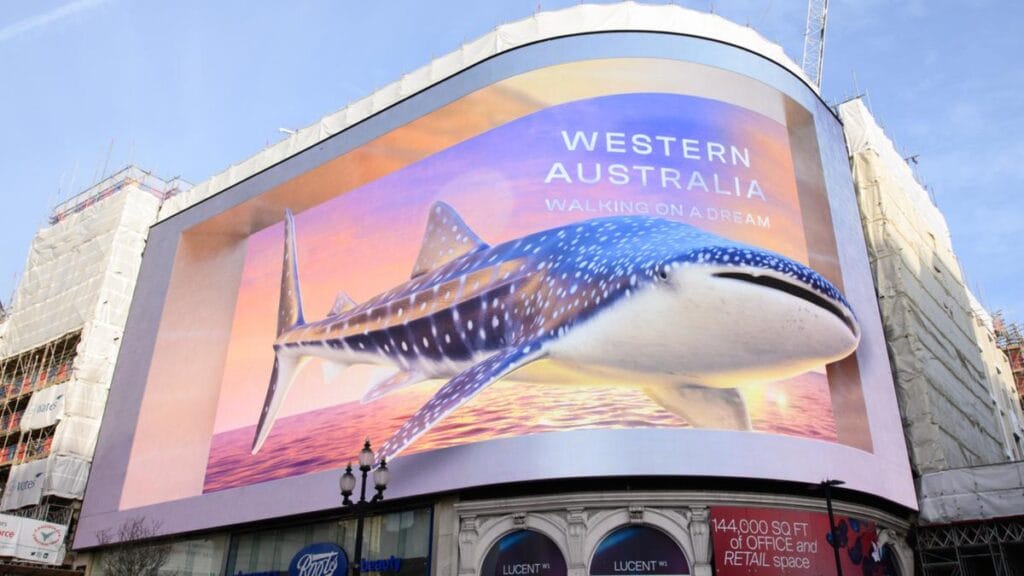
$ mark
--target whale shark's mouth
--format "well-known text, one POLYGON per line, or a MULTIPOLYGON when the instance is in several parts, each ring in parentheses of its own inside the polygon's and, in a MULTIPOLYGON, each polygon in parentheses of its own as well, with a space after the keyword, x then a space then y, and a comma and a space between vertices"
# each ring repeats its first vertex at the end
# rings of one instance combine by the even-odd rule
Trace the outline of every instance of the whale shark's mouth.
POLYGON ((810 290, 803 287, 772 276, 764 275, 756 275, 738 272, 720 272, 713 275, 717 277, 727 278, 746 282, 781 291, 806 301, 828 311, 838 318, 850 329, 853 334, 858 334, 858 329, 851 315, 828 299, 810 290))

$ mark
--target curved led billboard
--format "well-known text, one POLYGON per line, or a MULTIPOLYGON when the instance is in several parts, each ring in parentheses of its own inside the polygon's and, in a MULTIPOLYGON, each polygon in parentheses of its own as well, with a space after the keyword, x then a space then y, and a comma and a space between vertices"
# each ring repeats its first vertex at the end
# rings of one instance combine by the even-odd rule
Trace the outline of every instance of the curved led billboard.
MULTIPOLYGON (((631 474, 728 476, 816 482, 826 477, 845 479, 850 487, 913 506, 913 493, 839 124, 803 85, 753 54, 734 50, 682 60, 658 56, 660 43, 696 46, 710 42, 661 36, 653 42, 635 34, 621 47, 626 56, 585 57, 542 44, 528 48, 547 60, 517 51, 489 61, 156 226, 150 239, 104 428, 83 524, 87 528, 135 511, 159 515, 172 530, 208 527, 332 507, 336 476, 369 436, 393 465, 391 497, 527 479, 631 474)), ((579 46, 600 48, 610 35, 589 37, 579 46)))

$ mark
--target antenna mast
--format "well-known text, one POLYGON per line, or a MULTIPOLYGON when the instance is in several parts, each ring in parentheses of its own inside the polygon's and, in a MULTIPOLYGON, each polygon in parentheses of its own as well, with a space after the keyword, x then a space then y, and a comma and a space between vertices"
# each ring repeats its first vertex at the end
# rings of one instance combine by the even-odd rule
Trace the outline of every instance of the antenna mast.
POLYGON ((828 0, 808 0, 808 8, 805 35, 805 39, 802 63, 802 69, 816 87, 820 88, 821 84, 827 17, 828 0))

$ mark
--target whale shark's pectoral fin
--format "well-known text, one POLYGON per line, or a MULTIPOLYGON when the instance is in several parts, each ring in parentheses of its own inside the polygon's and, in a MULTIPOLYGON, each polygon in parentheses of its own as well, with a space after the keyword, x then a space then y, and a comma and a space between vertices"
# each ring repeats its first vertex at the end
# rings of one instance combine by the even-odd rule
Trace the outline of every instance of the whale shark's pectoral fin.
POLYGON ((462 256, 488 248, 489 246, 479 238, 450 206, 442 202, 435 202, 431 208, 419 255, 410 277, 415 278, 456 259, 462 256))
POLYGON ((422 407, 384 444, 378 454, 382 458, 392 458, 447 415, 466 402, 487 386, 523 366, 541 358, 546 354, 538 341, 501 351, 455 376, 437 391, 431 400, 422 407))
POLYGON ((356 305, 355 301, 343 291, 340 291, 337 295, 332 307, 328 313, 328 316, 336 316, 355 307, 356 305))
POLYGON ((686 384, 670 384, 661 386, 650 385, 646 389, 647 394, 665 409, 685 419, 694 427, 739 430, 751 430, 750 416, 743 398, 736 388, 711 388, 686 384))
POLYGON ((414 371, 409 372, 405 371, 397 371, 380 380, 374 382, 361 399, 361 403, 365 404, 376 400, 390 393, 421 382, 429 378, 422 373, 414 371))

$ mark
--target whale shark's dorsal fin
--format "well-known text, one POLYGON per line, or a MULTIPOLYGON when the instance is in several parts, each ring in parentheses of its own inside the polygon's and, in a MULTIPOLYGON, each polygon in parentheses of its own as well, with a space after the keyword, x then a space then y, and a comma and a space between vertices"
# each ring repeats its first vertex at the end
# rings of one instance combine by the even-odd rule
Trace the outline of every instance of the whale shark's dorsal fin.
POLYGON ((490 247, 478 237, 464 222, 452 207, 442 202, 435 202, 432 206, 418 257, 410 277, 415 278, 456 259, 464 255, 490 247))
POLYGON ((355 307, 356 305, 355 301, 343 291, 340 291, 337 295, 333 305, 328 314, 328 316, 336 316, 355 307))

